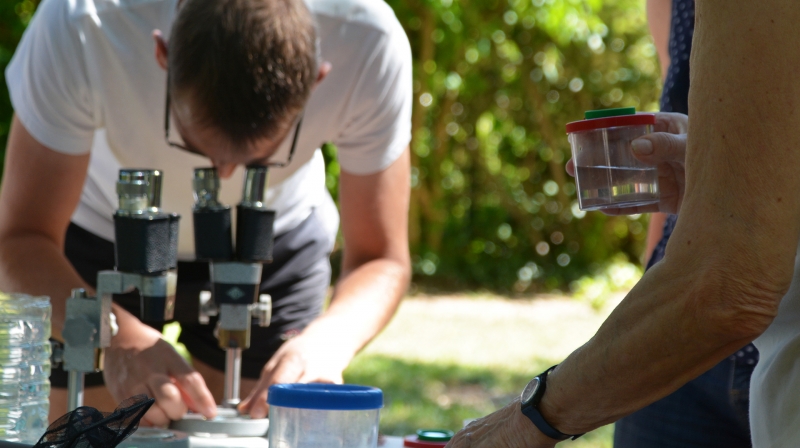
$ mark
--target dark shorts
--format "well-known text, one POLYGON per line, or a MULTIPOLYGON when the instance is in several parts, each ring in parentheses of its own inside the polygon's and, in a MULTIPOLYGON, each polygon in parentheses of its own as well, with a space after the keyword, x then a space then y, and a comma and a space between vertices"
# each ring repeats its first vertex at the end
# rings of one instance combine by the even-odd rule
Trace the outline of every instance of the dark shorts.
MULTIPOLYGON (((254 325, 251 334, 251 347, 242 353, 242 377, 257 379, 263 366, 284 342, 304 329, 321 311, 330 284, 331 270, 329 259, 330 241, 316 214, 313 213, 296 228, 276 237, 273 252, 274 262, 264 265, 260 292, 271 294, 273 306, 271 326, 264 328, 254 325)), ((217 317, 211 317, 209 324, 197 324, 199 309, 199 293, 210 288, 208 264, 203 262, 179 262, 175 320, 181 323, 182 331, 179 339, 196 359, 224 371, 225 353, 219 346, 213 333, 217 317)), ((84 280, 95 287, 97 272, 114 268, 114 244, 70 223, 65 240, 65 254, 84 280)), ((114 302, 139 317, 139 298, 137 293, 114 296, 114 302)), ((52 387, 65 388, 67 384, 67 373, 60 368, 53 368, 50 379, 52 387)), ((86 374, 86 387, 103 384, 102 373, 86 374)), ((155 328, 160 329, 160 324, 150 324, 155 328)))
POLYGON ((722 362, 666 397, 618 421, 615 426, 614 448, 751 448, 748 415, 749 384, 753 366, 741 363, 735 356, 722 362))

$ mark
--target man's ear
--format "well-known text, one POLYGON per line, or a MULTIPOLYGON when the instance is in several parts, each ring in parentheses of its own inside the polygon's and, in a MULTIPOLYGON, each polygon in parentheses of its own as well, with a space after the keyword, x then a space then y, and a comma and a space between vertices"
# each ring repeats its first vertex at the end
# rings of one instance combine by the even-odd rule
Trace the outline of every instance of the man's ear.
POLYGON ((314 86, 315 87, 321 83, 332 69, 331 63, 327 62, 322 62, 319 66, 317 79, 316 80, 314 86))
POLYGON ((154 30, 152 34, 155 42, 155 57, 157 62, 162 69, 166 70, 168 65, 168 49, 167 44, 162 35, 160 30, 154 30))

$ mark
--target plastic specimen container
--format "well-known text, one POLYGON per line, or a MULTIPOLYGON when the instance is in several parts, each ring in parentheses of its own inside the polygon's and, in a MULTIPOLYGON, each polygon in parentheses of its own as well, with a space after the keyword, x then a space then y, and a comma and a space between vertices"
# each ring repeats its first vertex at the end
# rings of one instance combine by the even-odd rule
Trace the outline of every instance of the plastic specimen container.
POLYGON ((403 446, 409 448, 444 448, 454 435, 453 431, 442 429, 418 429, 415 435, 405 436, 403 446))
POLYGON ((635 108, 621 108, 585 112, 585 119, 567 124, 566 128, 575 166, 575 176, 580 210, 595 210, 614 207, 626 207, 647 205, 659 202, 659 195, 657 171, 655 167, 643 163, 636 158, 632 151, 631 142, 637 138, 652 132, 655 121, 655 114, 635 113, 635 108))
POLYGON ((383 395, 380 389, 368 386, 324 384, 281 384, 270 386, 268 395, 270 427, 269 436, 269 448, 377 448, 380 411, 383 405, 383 395))

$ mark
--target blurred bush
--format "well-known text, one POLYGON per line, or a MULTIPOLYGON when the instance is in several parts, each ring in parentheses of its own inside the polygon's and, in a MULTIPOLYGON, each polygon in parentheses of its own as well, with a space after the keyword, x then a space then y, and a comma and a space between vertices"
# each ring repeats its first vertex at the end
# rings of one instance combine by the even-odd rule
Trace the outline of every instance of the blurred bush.
MULTIPOLYGON (((640 110, 656 110, 660 87, 654 47, 646 29, 644 0, 388 0, 409 35, 414 55, 414 96, 410 233, 416 283, 443 288, 485 288, 520 293, 568 289, 570 283, 604 272, 609 260, 619 257, 636 264, 643 249, 646 227, 645 217, 608 217, 598 212, 582 213, 577 207, 574 183, 563 168, 570 155, 563 125, 581 118, 584 110, 635 105, 640 110)), ((35 7, 35 1, 0 0, 0 68, 4 69, 35 7)), ((4 149, 11 109, 6 89, 0 89, 0 143, 4 149)), ((335 162, 335 148, 327 145, 328 185, 334 195, 338 189, 338 166, 335 162)))
POLYGON ((588 303, 596 310, 602 309, 612 297, 611 293, 630 290, 636 284, 643 274, 643 269, 639 266, 628 261, 624 255, 619 254, 602 264, 600 268, 593 271, 570 283, 569 287, 573 297, 588 303))
POLYGON ((412 158, 413 167, 410 233, 416 283, 448 288, 485 288, 518 293, 564 289, 588 275, 603 275, 610 260, 619 258, 638 265, 646 235, 646 217, 608 217, 598 212, 584 213, 578 209, 574 183, 563 167, 571 155, 564 128, 567 122, 582 119, 584 110, 628 106, 647 111, 657 110, 660 85, 655 49, 647 29, 643 0, 388 0, 408 33, 414 56, 414 100, 412 158))
POLYGON ((2 170, 6 144, 12 113, 12 109, 5 81, 5 68, 11 58, 24 29, 32 16, 38 2, 29 0, 22 1, 10 0, 1 0, 0 5, 0 70, 0 79, 2 83, 0 90, 0 174, 2 170))

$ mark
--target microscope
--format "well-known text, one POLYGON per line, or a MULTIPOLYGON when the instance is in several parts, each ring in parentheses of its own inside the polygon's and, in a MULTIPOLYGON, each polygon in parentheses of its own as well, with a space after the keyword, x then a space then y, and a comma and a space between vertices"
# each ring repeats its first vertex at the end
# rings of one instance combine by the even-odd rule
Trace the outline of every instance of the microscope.
POLYGON ((64 347, 62 356, 64 367, 68 372, 68 410, 73 410, 83 405, 84 376, 88 372, 97 372, 103 369, 103 350, 110 345, 111 338, 116 332, 116 321, 111 311, 112 295, 138 290, 141 302, 140 318, 146 322, 164 322, 170 320, 173 316, 177 278, 177 251, 179 215, 163 212, 160 208, 162 179, 162 172, 158 170, 132 169, 123 169, 118 173, 117 192, 119 199, 119 208, 114 215, 115 239, 115 269, 98 272, 96 296, 90 297, 83 288, 74 289, 66 304, 66 318, 63 331, 64 347))
MULTIPOLYGON (((176 446, 187 443, 182 433, 221 435, 229 437, 263 437, 268 430, 269 419, 254 419, 239 415, 236 408, 240 400, 241 352, 249 347, 253 322, 262 327, 268 326, 271 319, 271 297, 259 292, 263 263, 272 262, 274 211, 267 208, 265 202, 268 180, 268 167, 251 166, 246 168, 242 199, 236 209, 236 245, 233 240, 231 207, 219 202, 220 180, 214 168, 199 168, 194 171, 193 187, 195 202, 193 211, 197 260, 208 261, 212 290, 209 294, 201 294, 199 321, 208 323, 210 316, 218 316, 216 334, 221 348, 226 351, 224 399, 215 419, 208 420, 192 412, 171 425, 171 430, 149 430, 140 435, 151 440, 150 446, 176 446), (179 434, 184 440, 173 440, 179 434)), ((68 409, 73 410, 83 405, 84 373, 102 371, 104 349, 109 347, 116 325, 111 309, 112 295, 138 291, 141 302, 140 320, 147 322, 165 322, 173 319, 177 282, 177 250, 179 215, 164 212, 160 209, 162 172, 158 170, 121 169, 117 185, 119 208, 114 214, 115 234, 115 269, 97 273, 97 294, 92 298, 82 289, 74 289, 67 303, 62 360, 69 376, 68 409)))
POLYGON ((245 171, 242 198, 236 209, 236 245, 233 241, 231 207, 219 202, 220 179, 215 168, 197 168, 194 172, 193 186, 195 202, 193 211, 196 259, 209 262, 209 271, 212 288, 211 294, 200 295, 200 323, 208 323, 211 316, 218 316, 216 333, 220 348, 226 351, 224 397, 216 419, 207 420, 196 414, 187 414, 184 419, 174 422, 170 427, 192 434, 224 434, 230 437, 263 437, 268 429, 268 419, 253 419, 238 414, 236 407, 240 403, 241 351, 250 347, 251 329, 254 321, 261 327, 269 326, 271 318, 271 297, 266 294, 259 294, 263 264, 272 262, 274 211, 267 208, 265 202, 268 183, 268 166, 248 166, 245 171))

